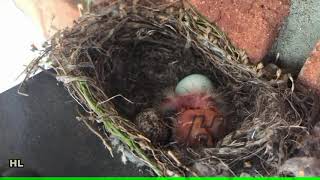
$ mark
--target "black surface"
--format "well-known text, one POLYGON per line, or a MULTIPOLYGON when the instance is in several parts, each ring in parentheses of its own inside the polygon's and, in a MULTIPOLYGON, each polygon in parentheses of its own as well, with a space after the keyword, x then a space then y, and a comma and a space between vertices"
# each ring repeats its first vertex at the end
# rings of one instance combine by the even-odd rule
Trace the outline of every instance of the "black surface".
POLYGON ((76 105, 65 89, 52 77, 44 73, 41 73, 28 82, 28 97, 17 94, 17 87, 11 89, 1 94, 0 97, 0 167, 8 167, 8 159, 22 159, 23 163, 26 168, 33 169, 42 176, 130 176, 143 175, 142 171, 138 169, 132 164, 127 165, 123 165, 118 157, 113 159, 96 136, 89 131, 83 123, 76 120, 75 117, 77 116, 76 105))

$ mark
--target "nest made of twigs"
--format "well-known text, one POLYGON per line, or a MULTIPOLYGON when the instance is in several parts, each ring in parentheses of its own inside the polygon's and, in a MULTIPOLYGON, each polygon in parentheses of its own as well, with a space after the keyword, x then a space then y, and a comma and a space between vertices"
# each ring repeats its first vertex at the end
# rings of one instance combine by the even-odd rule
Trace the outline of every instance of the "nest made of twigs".
POLYGON ((42 56, 34 61, 28 68, 30 74, 36 65, 40 63, 43 56, 49 54, 49 59, 57 73, 57 79, 63 82, 72 96, 86 110, 84 121, 102 140, 112 154, 111 140, 115 139, 120 142, 126 151, 133 154, 143 164, 148 166, 158 175, 230 175, 237 176, 243 173, 254 175, 276 175, 278 167, 286 160, 293 155, 299 144, 299 138, 307 133, 308 119, 311 99, 294 92, 292 88, 275 87, 257 76, 256 72, 245 63, 249 61, 244 53, 232 47, 225 35, 215 26, 207 21, 185 2, 154 4, 149 1, 134 1, 130 2, 121 1, 109 3, 105 6, 83 16, 70 28, 57 33, 50 41, 42 56), (229 134, 219 142, 216 148, 182 149, 173 144, 161 144, 153 143, 140 132, 132 121, 136 114, 142 110, 158 103, 163 95, 163 90, 176 84, 178 80, 191 73, 201 73, 210 77, 231 114, 229 134))

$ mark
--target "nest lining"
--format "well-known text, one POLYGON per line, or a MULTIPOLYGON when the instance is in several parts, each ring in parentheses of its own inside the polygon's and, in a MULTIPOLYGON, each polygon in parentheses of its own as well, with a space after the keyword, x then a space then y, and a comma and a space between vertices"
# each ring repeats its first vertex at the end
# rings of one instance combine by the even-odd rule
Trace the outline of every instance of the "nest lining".
MULTIPOLYGON (((57 79, 64 82, 66 87, 77 102, 83 106, 94 121, 86 120, 87 124, 96 128, 106 146, 110 149, 108 142, 112 138, 117 138, 131 151, 158 175, 238 175, 245 173, 252 175, 275 175, 280 165, 287 159, 293 155, 293 151, 298 147, 298 139, 307 132, 307 120, 310 107, 301 102, 299 96, 288 88, 277 88, 258 78, 255 72, 246 65, 247 58, 243 52, 233 48, 225 36, 213 25, 209 23, 186 3, 178 2, 158 6, 148 1, 142 1, 124 2, 120 1, 111 3, 107 6, 92 13, 84 15, 73 27, 56 34, 51 40, 51 44, 44 53, 50 53, 50 58, 57 73, 57 79), (178 80, 191 73, 199 73, 207 75, 213 82, 221 99, 225 105, 225 111, 229 112, 228 122, 230 126, 229 133, 215 148, 183 149, 176 145, 165 144, 165 146, 153 143, 140 132, 132 122, 133 117, 144 109, 156 106, 161 100, 166 89, 175 86, 178 80)), ((39 63, 39 58, 34 64, 39 63)))

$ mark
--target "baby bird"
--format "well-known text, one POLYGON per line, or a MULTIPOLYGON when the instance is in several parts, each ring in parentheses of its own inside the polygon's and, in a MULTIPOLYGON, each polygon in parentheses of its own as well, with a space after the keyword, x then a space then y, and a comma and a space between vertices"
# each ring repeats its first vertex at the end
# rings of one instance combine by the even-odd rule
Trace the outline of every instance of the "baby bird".
POLYGON ((176 121, 174 124, 174 137, 177 142, 182 145, 189 146, 197 146, 201 145, 207 147, 214 147, 217 141, 225 135, 225 121, 222 114, 218 108, 215 102, 213 97, 208 93, 200 92, 202 93, 192 93, 181 95, 177 95, 166 98, 163 103, 161 107, 163 112, 168 114, 173 113, 177 115, 176 121))

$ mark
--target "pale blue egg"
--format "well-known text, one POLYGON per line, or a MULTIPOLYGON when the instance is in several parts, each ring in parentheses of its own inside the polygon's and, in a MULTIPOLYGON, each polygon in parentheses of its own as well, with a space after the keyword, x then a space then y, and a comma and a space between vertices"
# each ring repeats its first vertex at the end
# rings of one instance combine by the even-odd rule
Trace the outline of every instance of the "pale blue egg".
POLYGON ((178 83, 176 87, 175 92, 178 95, 185 95, 189 93, 198 93, 209 92, 213 90, 213 85, 210 79, 207 77, 203 75, 199 74, 191 74, 193 75, 189 75, 184 78, 178 83))

